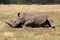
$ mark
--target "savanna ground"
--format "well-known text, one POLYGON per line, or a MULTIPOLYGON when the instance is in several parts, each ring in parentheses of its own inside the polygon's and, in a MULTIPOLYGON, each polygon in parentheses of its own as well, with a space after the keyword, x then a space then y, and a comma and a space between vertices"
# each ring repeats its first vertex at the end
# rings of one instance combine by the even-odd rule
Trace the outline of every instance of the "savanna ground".
POLYGON ((0 40, 60 40, 60 5, 0 5, 0 40), (31 13, 35 14, 33 13, 47 14, 52 17, 52 18, 54 22, 54 24, 56 28, 55 29, 51 28, 29 28, 31 27, 23 28, 12 28, 5 23, 5 20, 12 20, 16 17, 17 13, 18 12, 22 12, 31 13))

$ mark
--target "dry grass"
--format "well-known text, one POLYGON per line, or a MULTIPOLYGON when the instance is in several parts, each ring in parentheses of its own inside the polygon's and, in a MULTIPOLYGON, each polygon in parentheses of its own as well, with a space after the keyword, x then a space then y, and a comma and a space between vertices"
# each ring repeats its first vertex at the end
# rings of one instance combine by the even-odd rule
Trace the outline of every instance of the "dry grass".
POLYGON ((11 12, 47 12, 56 11, 60 11, 60 5, 38 5, 40 6, 36 5, 0 5, 0 11, 11 12))
POLYGON ((60 5, 0 5, 0 40, 60 40, 60 5), (55 29, 49 28, 29 28, 31 27, 23 28, 12 28, 5 23, 4 21, 6 20, 10 20, 14 18, 17 14, 17 12, 23 12, 34 13, 47 14, 52 17, 52 18, 54 21, 54 23, 56 27, 55 29))

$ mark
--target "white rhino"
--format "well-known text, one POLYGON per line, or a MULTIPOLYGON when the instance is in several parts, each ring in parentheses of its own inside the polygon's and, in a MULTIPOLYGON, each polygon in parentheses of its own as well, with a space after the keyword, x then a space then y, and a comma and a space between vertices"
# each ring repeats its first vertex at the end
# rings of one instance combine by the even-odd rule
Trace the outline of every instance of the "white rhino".
POLYGON ((17 18, 15 19, 18 19, 14 21, 13 19, 13 22, 9 23, 10 22, 5 22, 12 27, 23 27, 21 26, 25 27, 27 26, 36 27, 50 27, 55 28, 53 24, 53 21, 50 17, 50 16, 43 14, 34 14, 22 13, 18 13, 17 18))

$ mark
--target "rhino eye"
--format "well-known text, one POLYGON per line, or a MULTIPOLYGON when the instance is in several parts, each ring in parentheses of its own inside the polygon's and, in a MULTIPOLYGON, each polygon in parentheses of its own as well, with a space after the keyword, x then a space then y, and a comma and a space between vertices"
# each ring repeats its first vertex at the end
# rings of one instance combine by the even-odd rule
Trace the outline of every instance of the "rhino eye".
POLYGON ((16 23, 16 20, 14 20, 13 23, 16 23))
POLYGON ((11 22, 13 22, 12 20, 11 22))

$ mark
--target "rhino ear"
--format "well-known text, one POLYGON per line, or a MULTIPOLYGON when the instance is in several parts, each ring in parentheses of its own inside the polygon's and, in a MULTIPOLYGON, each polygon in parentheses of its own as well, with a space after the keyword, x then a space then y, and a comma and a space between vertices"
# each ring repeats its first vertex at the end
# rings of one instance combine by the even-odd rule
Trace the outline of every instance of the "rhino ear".
POLYGON ((20 16, 19 15, 21 14, 19 11, 18 16, 19 18, 20 16))

